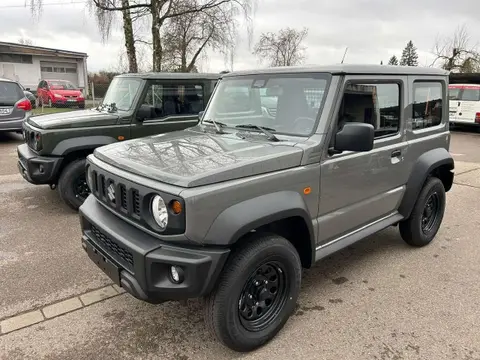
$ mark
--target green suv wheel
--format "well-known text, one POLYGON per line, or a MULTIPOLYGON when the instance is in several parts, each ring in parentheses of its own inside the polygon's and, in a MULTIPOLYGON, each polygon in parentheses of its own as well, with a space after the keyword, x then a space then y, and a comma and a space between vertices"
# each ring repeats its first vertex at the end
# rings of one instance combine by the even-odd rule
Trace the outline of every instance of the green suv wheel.
POLYGON ((86 159, 80 159, 72 162, 65 167, 62 172, 58 184, 58 189, 60 196, 65 203, 74 210, 78 210, 90 193, 90 191, 86 181, 85 167, 86 159))
POLYGON ((301 281, 301 261, 295 248, 289 241, 282 237, 274 235, 255 235, 243 246, 239 248, 232 254, 223 271, 216 288, 208 297, 205 304, 205 320, 210 331, 224 344, 233 350, 242 352, 254 350, 272 339, 282 328, 294 310, 300 289, 301 281))
POLYGON ((437 233, 442 222, 446 205, 446 198, 445 189, 441 180, 435 177, 430 177, 427 180, 418 197, 413 210, 409 218, 399 224, 399 230, 404 241, 410 245, 419 247, 427 245, 433 240, 437 233))

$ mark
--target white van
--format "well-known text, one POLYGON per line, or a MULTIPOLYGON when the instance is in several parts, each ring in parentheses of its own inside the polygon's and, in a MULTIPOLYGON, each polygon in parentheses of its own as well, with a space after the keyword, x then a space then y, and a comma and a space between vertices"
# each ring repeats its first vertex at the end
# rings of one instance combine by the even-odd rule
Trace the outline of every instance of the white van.
POLYGON ((480 126, 480 84, 449 84, 449 120, 451 125, 473 125, 480 126))

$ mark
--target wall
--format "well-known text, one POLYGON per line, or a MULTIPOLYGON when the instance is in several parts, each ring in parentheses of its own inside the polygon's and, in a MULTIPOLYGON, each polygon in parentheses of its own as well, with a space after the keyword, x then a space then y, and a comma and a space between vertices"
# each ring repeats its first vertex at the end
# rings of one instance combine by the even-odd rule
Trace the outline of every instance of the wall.
MULTIPOLYGON (((40 61, 57 62, 62 62, 77 63, 77 71, 79 87, 83 88, 87 87, 87 76, 85 67, 87 62, 83 59, 68 58, 44 56, 33 56, 32 60, 32 64, 18 63, 6 63, 0 62, 0 77, 3 77, 4 73, 3 64, 7 64, 7 67, 14 66, 14 76, 13 80, 20 82, 23 86, 35 91, 41 78, 41 72, 40 61)), ((6 76, 10 78, 12 76, 6 76)))

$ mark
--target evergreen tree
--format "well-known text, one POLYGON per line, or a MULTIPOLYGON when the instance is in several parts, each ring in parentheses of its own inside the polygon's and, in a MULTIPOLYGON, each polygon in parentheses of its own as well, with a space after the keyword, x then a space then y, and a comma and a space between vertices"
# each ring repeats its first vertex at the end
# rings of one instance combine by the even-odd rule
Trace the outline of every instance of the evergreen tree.
POLYGON ((398 59, 394 54, 389 60, 388 65, 399 65, 399 63, 398 59))
POLYGON ((418 56, 416 47, 414 46, 412 41, 410 40, 407 44, 405 48, 402 53, 402 56, 400 61, 400 65, 407 66, 418 66, 418 56))

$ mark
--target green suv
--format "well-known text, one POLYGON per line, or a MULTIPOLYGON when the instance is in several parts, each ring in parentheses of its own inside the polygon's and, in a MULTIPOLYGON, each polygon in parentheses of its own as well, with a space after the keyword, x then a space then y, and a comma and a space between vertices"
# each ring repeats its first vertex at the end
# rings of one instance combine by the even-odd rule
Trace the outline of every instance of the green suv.
POLYGON ((146 74, 127 74, 116 76, 111 83, 101 105, 92 109, 67 112, 33 117, 23 123, 24 144, 18 146, 18 167, 20 172, 27 181, 33 184, 48 184, 53 189, 58 188, 61 198, 73 209, 78 209, 90 192, 85 177, 85 170, 86 157, 93 152, 95 148, 120 141, 179 130, 196 125, 198 121, 198 113, 204 109, 220 75, 216 74, 150 73, 146 74))
POLYGON ((253 350, 273 338, 294 311, 301 287, 302 271, 329 255, 387 227, 397 226, 404 241, 414 247, 426 246, 433 240, 441 225, 446 205, 446 193, 452 188, 454 161, 449 153, 450 137, 448 121, 448 72, 440 69, 396 66, 335 65, 330 67, 278 68, 230 73, 222 76, 198 125, 185 130, 99 147, 87 159, 87 176, 92 192, 79 210, 82 233, 82 245, 88 255, 114 282, 136 298, 152 303, 205 296, 205 319, 208 327, 226 346, 239 351, 253 350))

